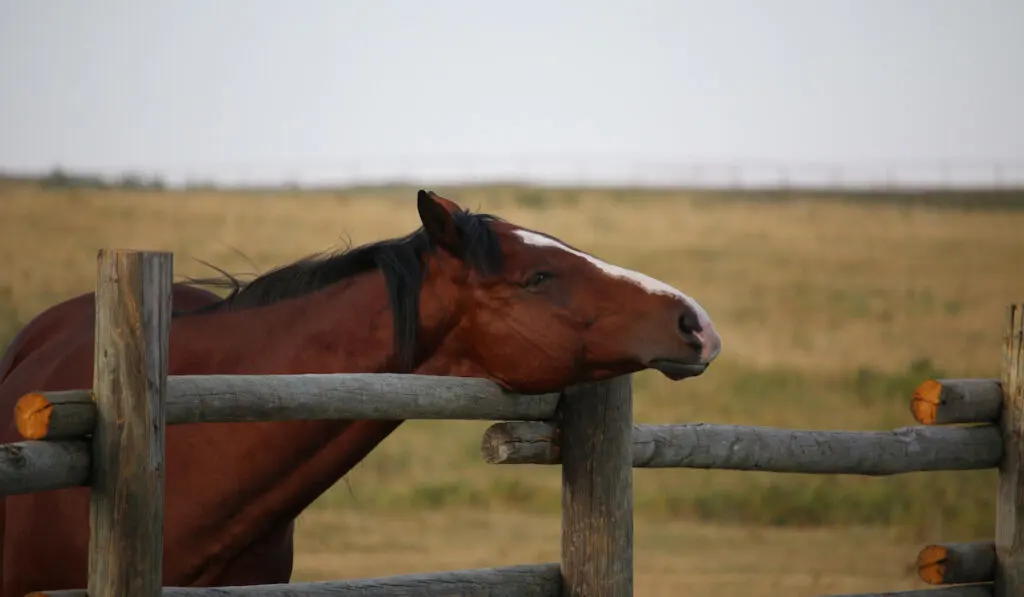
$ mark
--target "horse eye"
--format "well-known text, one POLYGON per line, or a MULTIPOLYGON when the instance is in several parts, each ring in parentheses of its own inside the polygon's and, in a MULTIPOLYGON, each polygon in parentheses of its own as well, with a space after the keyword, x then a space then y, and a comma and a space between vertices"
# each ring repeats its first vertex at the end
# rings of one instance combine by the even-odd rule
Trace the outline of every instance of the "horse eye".
POLYGON ((532 274, 525 280, 524 285, 527 287, 535 287, 545 282, 554 275, 548 272, 540 271, 532 274))

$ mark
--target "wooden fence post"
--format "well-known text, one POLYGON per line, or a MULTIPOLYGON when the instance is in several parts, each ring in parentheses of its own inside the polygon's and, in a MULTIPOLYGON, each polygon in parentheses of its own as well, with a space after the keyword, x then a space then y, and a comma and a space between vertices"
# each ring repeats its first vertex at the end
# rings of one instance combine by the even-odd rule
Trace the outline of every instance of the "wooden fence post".
POLYGON ((169 253, 100 250, 97 260, 94 389, 98 415, 92 443, 93 466, 90 500, 90 544, 88 590, 89 597, 157 597, 161 596, 164 498, 164 406, 168 360, 173 255, 169 253))
POLYGON ((1024 597, 1024 437, 1024 341, 1024 303, 1008 306, 1006 320, 1005 342, 1003 350, 1002 384, 1004 400, 1000 423, 1003 431, 1004 451, 999 470, 995 542, 997 558, 995 590, 995 597, 1024 597))
POLYGON ((633 597, 632 380, 632 376, 623 376, 608 381, 582 384, 565 389, 562 405, 561 447, 562 463, 562 525, 561 558, 564 597, 633 597))

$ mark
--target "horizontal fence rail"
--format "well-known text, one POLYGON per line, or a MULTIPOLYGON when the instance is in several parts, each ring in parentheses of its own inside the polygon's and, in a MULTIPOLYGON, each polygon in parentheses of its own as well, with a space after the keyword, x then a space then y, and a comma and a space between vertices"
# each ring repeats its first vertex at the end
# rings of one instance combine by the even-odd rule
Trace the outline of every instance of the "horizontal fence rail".
MULTIPOLYGON (((539 564, 433 573, 401 575, 345 581, 329 581, 230 587, 163 587, 161 597, 406 597, 412 595, 422 597, 560 597, 562 588, 560 567, 558 563, 539 564)), ((86 590, 60 590, 31 593, 28 597, 89 597, 86 590)))
MULTIPOLYGON (((632 433, 632 463, 636 468, 688 468, 822 474, 841 474, 879 476, 926 471, 990 469, 997 467, 1003 451, 1002 438, 998 427, 993 425, 965 427, 907 427, 885 432, 831 431, 806 431, 753 426, 718 425, 699 423, 672 425, 635 424, 632 433)), ((481 444, 481 456, 490 464, 561 464, 560 447, 557 442, 557 427, 547 422, 504 422, 494 424, 485 431, 481 444)))
POLYGON ((835 594, 823 595, 818 597, 994 597, 994 587, 992 583, 951 586, 949 587, 888 592, 884 592, 857 594, 835 594))
MULTIPOLYGON (((179 587, 163 587, 161 597, 440 597, 563 597, 563 586, 559 565, 555 563, 450 572, 399 575, 347 581, 324 581, 238 587, 195 588, 179 587)), ((833 594, 818 597, 993 597, 993 583, 976 584, 880 593, 833 594)), ((25 597, 89 597, 86 590, 34 591, 25 597)))
MULTIPOLYGON (((430 376, 426 375, 377 373, 373 374, 219 375, 168 376, 166 394, 166 424, 172 424, 341 419, 411 420, 416 419, 480 420, 544 420, 553 417, 559 398, 558 394, 513 395, 488 379, 430 376)), ((27 439, 52 439, 79 438, 91 433, 96 423, 96 405, 88 389, 27 394, 17 401, 15 419, 19 432, 27 439)))
POLYGON ((79 440, 59 441, 61 442, 29 441, 0 444, 0 495, 10 495, 31 493, 86 485, 90 478, 92 457, 90 442, 79 440))
MULTIPOLYGON (((413 374, 311 374, 266 376, 250 375, 167 376, 166 424, 211 423, 329 419, 358 419, 539 420, 553 418, 559 399, 559 394, 513 394, 487 379, 430 376, 413 374)), ((27 393, 15 406, 15 420, 20 433, 29 440, 0 446, 0 495, 12 495, 87 485, 91 460, 91 446, 77 438, 87 437, 95 427, 97 411, 92 391, 85 390, 27 393)))
POLYGON ((929 545, 922 549, 917 558, 917 565, 919 577, 930 584, 939 585, 948 585, 985 582, 991 582, 995 579, 996 559, 994 541, 979 541, 967 543, 954 543, 929 545))
POLYGON ((994 423, 999 419, 1003 401, 1002 385, 1000 379, 976 378, 961 378, 957 379, 927 380, 914 389, 911 400, 911 411, 916 420, 922 424, 933 425, 964 423, 994 423))

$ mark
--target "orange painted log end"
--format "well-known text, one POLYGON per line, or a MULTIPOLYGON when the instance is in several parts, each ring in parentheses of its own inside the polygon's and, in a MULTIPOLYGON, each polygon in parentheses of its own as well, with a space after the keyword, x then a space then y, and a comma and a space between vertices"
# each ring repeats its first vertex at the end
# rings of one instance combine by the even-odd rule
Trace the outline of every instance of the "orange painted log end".
POLYGON ((53 411, 53 405, 42 393, 31 393, 21 396, 15 406, 15 421, 18 430, 24 439, 37 440, 46 438, 49 430, 51 415, 53 411))
POLYGON ((920 578, 925 582, 935 585, 945 584, 946 564, 949 555, 946 547, 942 545, 928 545, 919 552, 917 560, 917 565, 920 578))
POLYGON ((922 424, 929 425, 935 424, 942 393, 942 384, 935 380, 929 379, 922 383, 914 390, 911 401, 911 410, 916 420, 922 424))

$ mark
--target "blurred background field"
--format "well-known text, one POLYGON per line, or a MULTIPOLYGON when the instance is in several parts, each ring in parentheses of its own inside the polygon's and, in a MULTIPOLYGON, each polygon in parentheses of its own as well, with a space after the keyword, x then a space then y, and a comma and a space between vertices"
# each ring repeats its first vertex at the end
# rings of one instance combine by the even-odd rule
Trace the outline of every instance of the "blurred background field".
MULTIPOLYGON (((545 188, 497 186, 433 188, 463 205, 550 233, 610 261, 665 279, 702 301, 718 324, 726 346, 719 362, 700 378, 674 384, 649 371, 635 376, 637 422, 713 422, 818 429, 887 429, 914 423, 907 406, 912 387, 931 376, 999 376, 1003 306, 1024 299, 1024 192, 959 192, 906 195, 822 193, 545 188)), ((990 538, 994 527, 995 471, 915 474, 879 479, 687 470, 636 470, 637 594, 658 595, 689 588, 725 595, 860 591, 921 586, 909 567, 923 541, 990 538)), ((313 252, 406 233, 416 227, 415 188, 391 187, 338 190, 180 190, 80 187, 26 180, 0 182, 0 344, 45 306, 93 288, 95 253, 101 247, 172 250, 178 277, 210 275, 200 259, 239 274, 259 272, 313 252)), ((300 519, 295 580, 350 577, 554 560, 558 558, 559 468, 486 466, 477 455, 484 422, 408 422, 300 519)))
MULTIPOLYGON (((96 251, 102 247, 173 250, 177 277, 215 275, 203 261, 245 277, 315 252, 407 233, 418 225, 414 193, 423 186, 478 210, 553 234, 610 261, 665 279, 706 305, 725 341, 723 354, 704 376, 673 384, 652 371, 635 375, 635 420, 650 423, 702 422, 812 429, 882 430, 914 424, 908 405, 913 387, 932 376, 998 376, 1005 305, 1024 300, 1024 86, 1024 3, 707 2, 481 2, 381 3, 164 2, 52 3, 0 0, 0 311, 0 346, 45 307, 94 287, 96 251)), ((637 596, 794 597, 919 589, 914 559, 926 542, 992 538, 995 524, 996 471, 923 473, 881 478, 672 469, 635 471, 635 592, 637 596)), ((407 422, 297 520, 294 582, 521 564, 559 559, 560 468, 485 465, 477 454, 485 422, 407 422)))

